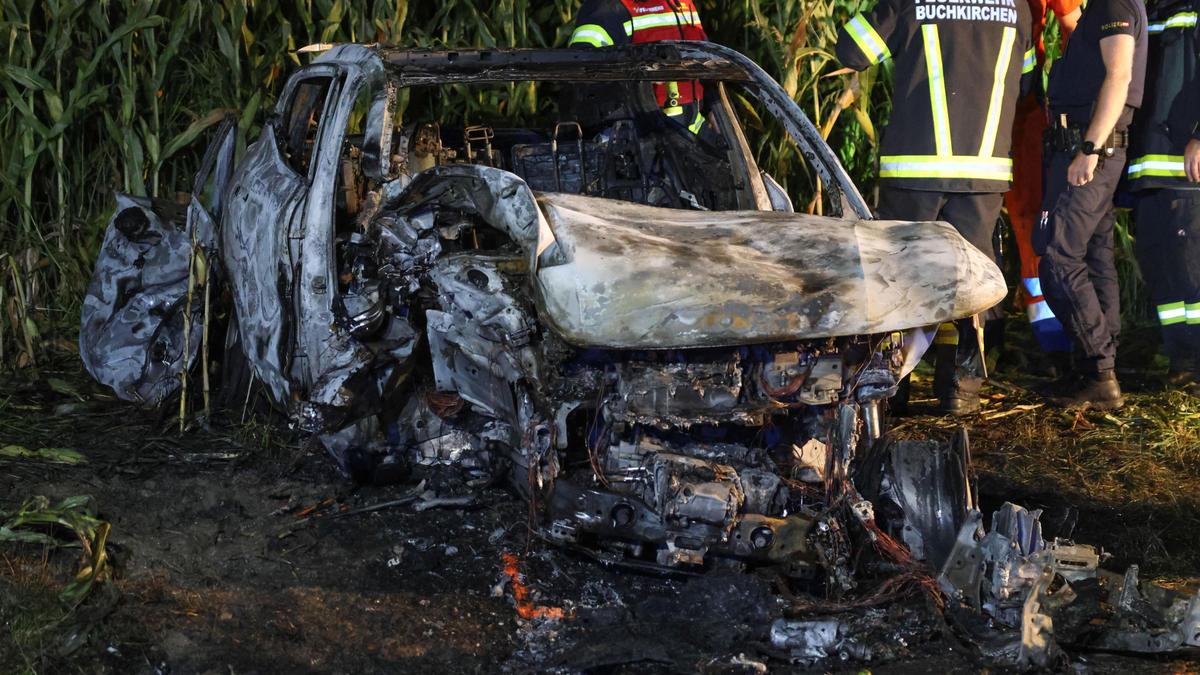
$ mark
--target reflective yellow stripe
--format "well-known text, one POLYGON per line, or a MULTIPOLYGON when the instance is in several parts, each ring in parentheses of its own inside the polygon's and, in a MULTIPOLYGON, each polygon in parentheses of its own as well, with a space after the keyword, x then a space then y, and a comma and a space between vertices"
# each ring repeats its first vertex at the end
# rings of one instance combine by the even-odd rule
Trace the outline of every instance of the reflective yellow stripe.
POLYGON ((993 87, 983 134, 978 155, 982 157, 991 157, 994 151, 996 139, 1004 102, 1005 81, 1008 71, 1008 67, 1011 61, 1016 34, 1015 27, 1004 27, 1002 37, 1002 42, 997 57, 994 73, 993 87))
POLYGON ((1182 12, 1171 16, 1164 21, 1156 23, 1150 23, 1147 28, 1149 33, 1159 33, 1168 29, 1189 27, 1193 27, 1197 25, 1197 12, 1182 12))
POLYGON ((1187 307, 1185 303, 1181 301, 1157 306, 1157 311, 1160 322, 1163 326, 1173 325, 1187 322, 1187 307))
POLYGON ((679 82, 670 82, 662 83, 666 89, 666 100, 663 109, 664 113, 669 116, 678 116, 684 114, 684 107, 680 105, 680 97, 679 82))
POLYGON ((692 124, 688 127, 690 131, 694 134, 699 134, 702 128, 706 121, 702 114, 698 112, 695 119, 692 124))
POLYGON ((568 45, 582 44, 586 44, 597 47, 613 46, 614 42, 608 32, 601 26, 594 24, 586 24, 577 27, 573 33, 568 45))
POLYGON ((1144 177, 1186 177, 1183 155, 1156 155, 1152 154, 1135 158, 1130 164, 1127 170, 1129 178, 1134 179, 1144 177))
POLYGON ((953 154, 947 100, 938 29, 936 24, 924 24, 922 28, 927 66, 936 151, 937 155, 947 157, 953 154))
POLYGON ((1025 52, 1022 70, 1022 74, 1026 74, 1032 72, 1036 67, 1036 53, 1035 49, 1031 48, 1025 52))
POLYGON ((846 25, 847 32, 872 64, 877 64, 891 57, 891 53, 885 42, 861 13, 850 20, 846 25))
POLYGON ((635 17, 623 24, 627 34, 631 36, 634 31, 665 27, 686 26, 702 27, 698 14, 694 12, 682 12, 678 14, 671 12, 662 12, 660 13, 648 14, 635 17))
POLYGON ((1012 160, 1008 158, 1001 158, 970 156, 901 155, 903 156, 881 156, 880 178, 957 178, 1012 181, 1012 160))
POLYGON ((668 105, 672 106, 678 104, 680 98, 679 83, 673 81, 666 83, 668 105))
POLYGON ((959 342, 959 332, 957 326, 953 323, 947 322, 939 325, 937 331, 933 344, 938 345, 952 345, 957 346, 959 342))
POLYGON ((1200 302, 1196 303, 1189 303, 1185 306, 1187 323, 1190 325, 1200 325, 1200 302))

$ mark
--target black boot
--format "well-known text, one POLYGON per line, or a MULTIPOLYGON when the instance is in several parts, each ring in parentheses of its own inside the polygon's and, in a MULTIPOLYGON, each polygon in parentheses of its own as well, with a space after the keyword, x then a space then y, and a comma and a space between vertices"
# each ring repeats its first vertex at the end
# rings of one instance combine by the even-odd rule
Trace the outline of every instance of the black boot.
POLYGON ((1066 408, 1079 408, 1084 407, 1099 410, 1114 410, 1124 406, 1124 401, 1119 384, 1112 370, 1105 370, 1100 372, 1082 374, 1073 388, 1069 391, 1057 396, 1051 397, 1050 401, 1055 405, 1066 408))
POLYGON ((982 378, 971 376, 961 369, 957 369, 953 389, 938 397, 938 411, 943 414, 954 416, 968 415, 978 412, 981 408, 979 394, 982 384, 982 378))
POLYGON ((976 337, 972 334, 968 335, 961 328, 958 345, 940 344, 936 346, 936 358, 933 391, 939 400, 938 411, 943 414, 955 416, 971 414, 979 411, 980 407, 979 395, 982 385, 983 364, 976 337))

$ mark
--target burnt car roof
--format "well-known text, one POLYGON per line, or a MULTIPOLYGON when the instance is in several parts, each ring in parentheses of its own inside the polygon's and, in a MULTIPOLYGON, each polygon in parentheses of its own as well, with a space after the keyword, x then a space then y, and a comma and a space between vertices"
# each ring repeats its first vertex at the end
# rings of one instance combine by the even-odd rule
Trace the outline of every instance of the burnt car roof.
POLYGON ((754 63, 735 51, 706 42, 660 42, 601 49, 559 48, 408 50, 386 45, 336 45, 317 60, 324 62, 359 63, 376 58, 401 84, 441 83, 460 81, 496 82, 517 80, 566 81, 579 80, 600 81, 684 79, 709 79, 736 82, 754 81, 754 63))
POLYGON ((745 66, 711 49, 704 43, 656 43, 603 49, 522 49, 431 51, 405 51, 383 48, 375 50, 389 70, 406 81, 429 77, 444 81, 458 77, 471 80, 511 80, 516 79, 613 81, 624 80, 705 79, 750 83, 752 76, 745 66))

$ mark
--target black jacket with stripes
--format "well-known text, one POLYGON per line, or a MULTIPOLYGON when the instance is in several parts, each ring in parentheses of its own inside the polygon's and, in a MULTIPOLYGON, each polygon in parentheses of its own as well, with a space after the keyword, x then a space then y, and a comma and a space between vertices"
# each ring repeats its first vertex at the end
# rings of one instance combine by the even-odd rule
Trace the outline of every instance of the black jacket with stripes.
POLYGON ((1184 149, 1191 139, 1200 139, 1200 27, 1196 18, 1200 15, 1200 0, 1165 0, 1147 6, 1149 48, 1143 103, 1135 117, 1127 170, 1131 189, 1198 187, 1186 179, 1183 162, 1184 149))
POLYGON ((880 147, 880 180, 897 187, 948 192, 1007 192, 1012 178, 1011 135, 1017 98, 1026 90, 1036 67, 1031 14, 1026 0, 882 0, 870 11, 856 16, 842 28, 835 52, 842 64, 859 71, 888 59, 893 60, 893 110, 880 147))

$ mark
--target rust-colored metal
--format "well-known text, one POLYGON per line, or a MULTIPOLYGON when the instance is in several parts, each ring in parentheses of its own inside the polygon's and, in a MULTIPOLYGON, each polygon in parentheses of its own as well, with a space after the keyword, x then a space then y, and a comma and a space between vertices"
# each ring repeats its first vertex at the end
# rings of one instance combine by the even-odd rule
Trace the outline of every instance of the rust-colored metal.
POLYGON ((431 391, 427 396, 427 401, 432 411, 439 417, 446 419, 452 417, 461 411, 465 406, 465 402, 458 394, 451 392, 447 392, 431 391))

